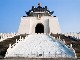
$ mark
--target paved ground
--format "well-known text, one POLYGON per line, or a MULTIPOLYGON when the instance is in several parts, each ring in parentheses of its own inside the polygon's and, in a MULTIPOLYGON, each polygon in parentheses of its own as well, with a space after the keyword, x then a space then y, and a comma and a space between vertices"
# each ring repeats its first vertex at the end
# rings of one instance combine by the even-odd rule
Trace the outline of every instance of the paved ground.
POLYGON ((3 60, 79 60, 79 59, 67 58, 9 58, 5 59, 0 59, 3 60))

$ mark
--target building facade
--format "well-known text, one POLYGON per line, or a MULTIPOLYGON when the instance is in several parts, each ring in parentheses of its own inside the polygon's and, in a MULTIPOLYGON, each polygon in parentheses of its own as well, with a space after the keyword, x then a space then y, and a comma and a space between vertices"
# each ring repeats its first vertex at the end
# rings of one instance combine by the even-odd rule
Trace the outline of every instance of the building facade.
POLYGON ((54 16, 52 16, 53 12, 54 11, 50 11, 46 8, 48 7, 46 5, 45 8, 40 6, 39 4, 37 8, 36 9, 33 5, 32 8, 32 9, 25 13, 28 15, 26 16, 21 17, 21 20, 20 25, 18 31, 18 33, 22 34, 26 34, 25 33, 27 34, 38 33, 55 33, 53 34, 59 33, 60 35, 61 31, 60 26, 58 21, 58 17, 54 16))

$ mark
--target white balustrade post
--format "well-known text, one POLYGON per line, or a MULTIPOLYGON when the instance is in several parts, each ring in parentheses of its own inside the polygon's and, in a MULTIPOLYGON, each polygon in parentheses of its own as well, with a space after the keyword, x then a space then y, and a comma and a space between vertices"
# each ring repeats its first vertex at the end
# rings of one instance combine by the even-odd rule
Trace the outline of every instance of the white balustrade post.
POLYGON ((72 48, 72 44, 70 44, 71 49, 72 48))
POLYGON ((59 35, 59 39, 60 41, 60 37, 59 35))
POLYGON ((3 40, 5 37, 3 33, 3 35, 3 40))
POLYGON ((9 44, 9 48, 11 48, 11 44, 9 44))
POLYGON ((63 43, 66 44, 64 39, 63 38, 63 43))
POLYGON ((56 38, 54 37, 53 37, 54 39, 56 38))
POLYGON ((58 36, 57 39, 58 41, 58 36))
POLYGON ((17 44, 17 40, 16 38, 16 42, 17 44))
POLYGON ((1 41, 3 39, 2 35, 1 37, 1 41))
POLYGON ((79 40, 80 38, 80 32, 79 34, 79 40))
POLYGON ((21 41, 21 35, 19 40, 21 41))
POLYGON ((13 33, 14 35, 15 37, 15 32, 13 33))

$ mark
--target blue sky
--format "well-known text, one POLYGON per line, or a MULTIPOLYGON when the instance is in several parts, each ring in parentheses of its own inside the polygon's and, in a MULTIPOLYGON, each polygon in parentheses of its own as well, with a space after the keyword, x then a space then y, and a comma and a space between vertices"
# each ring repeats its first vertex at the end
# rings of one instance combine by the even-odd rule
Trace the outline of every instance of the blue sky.
POLYGON ((21 19, 22 16, 26 15, 25 12, 26 11, 28 11, 33 6, 37 7, 37 4, 40 2, 44 8, 45 5, 46 6, 48 6, 48 9, 55 12, 54 13, 53 15, 56 15, 59 19, 59 21, 62 33, 73 32, 80 32, 80 0, 0 0, 0 33, 4 33, 17 32, 18 30, 21 19))

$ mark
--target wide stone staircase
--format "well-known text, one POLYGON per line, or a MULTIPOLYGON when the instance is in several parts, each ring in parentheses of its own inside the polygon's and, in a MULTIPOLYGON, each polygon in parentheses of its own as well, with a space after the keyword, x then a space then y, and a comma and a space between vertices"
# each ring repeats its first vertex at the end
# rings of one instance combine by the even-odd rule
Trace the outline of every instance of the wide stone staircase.
POLYGON ((8 38, 0 42, 0 58, 3 58, 4 57, 9 46, 10 43, 11 45, 15 43, 17 38, 17 40, 20 39, 20 36, 24 38, 25 38, 26 34, 20 34, 22 35, 15 36, 11 38, 8 38))
POLYGON ((78 58, 80 57, 80 39, 77 39, 70 36, 66 36, 63 34, 55 34, 51 33, 51 36, 54 36, 57 41, 58 37, 59 39, 64 40, 66 44, 70 46, 71 43, 72 45, 72 46, 75 51, 78 58))
MULTIPOLYGON (((70 36, 66 36, 63 34, 55 34, 51 33, 50 35, 55 37, 56 41, 57 39, 61 39, 64 40, 67 45, 73 44, 72 45, 72 47, 75 49, 77 57, 79 58, 80 56, 80 39, 75 39, 70 36)), ((10 43, 11 45, 15 43, 17 38, 17 40, 20 39, 20 36, 24 38, 26 38, 24 37, 28 34, 20 34, 22 35, 15 36, 12 38, 5 39, 5 40, 0 42, 0 58, 4 58, 4 57, 9 46, 10 43)))

